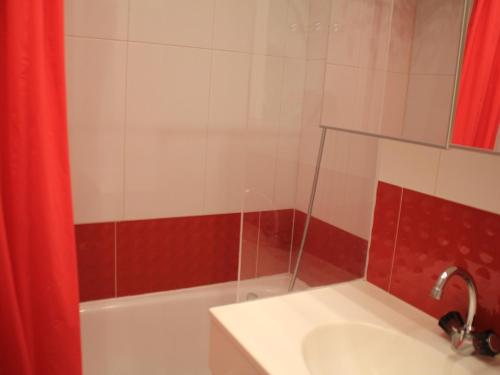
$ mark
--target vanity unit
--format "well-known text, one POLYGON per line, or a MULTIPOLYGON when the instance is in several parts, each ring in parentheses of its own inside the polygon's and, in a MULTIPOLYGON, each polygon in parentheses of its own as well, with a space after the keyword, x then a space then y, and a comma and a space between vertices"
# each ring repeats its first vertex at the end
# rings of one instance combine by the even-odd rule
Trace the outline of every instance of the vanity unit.
POLYGON ((281 296, 210 309, 211 319, 210 367, 214 375, 236 374, 241 375, 268 374, 276 375, 361 374, 403 374, 407 375, 438 374, 462 375, 473 374, 489 375, 500 373, 500 359, 461 355, 451 350, 449 339, 440 328, 435 319, 363 280, 358 280, 281 296))

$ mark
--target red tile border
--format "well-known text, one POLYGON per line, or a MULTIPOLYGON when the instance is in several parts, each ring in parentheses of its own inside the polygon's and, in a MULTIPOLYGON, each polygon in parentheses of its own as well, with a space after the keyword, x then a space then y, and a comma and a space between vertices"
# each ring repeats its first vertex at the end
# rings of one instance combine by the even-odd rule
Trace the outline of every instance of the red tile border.
MULTIPOLYGON (((441 272, 448 266, 454 265, 464 268, 474 277, 478 290, 478 309, 475 322, 477 329, 493 329, 500 333, 500 255, 500 215, 498 215, 407 189, 403 189, 398 235, 396 240, 394 264, 392 270, 386 259, 386 252, 373 250, 377 243, 372 243, 368 275, 383 271, 384 267, 387 273, 392 272, 392 280, 388 290, 394 295, 437 318, 452 310, 458 310, 465 315, 467 306, 467 294, 464 282, 458 278, 453 278, 447 286, 441 301, 436 301, 429 297, 429 292, 441 272)), ((379 223, 388 217, 393 217, 389 211, 392 204, 388 204, 385 214, 380 212, 375 213, 374 231, 378 226, 384 227, 385 223, 379 223)), ((370 276, 368 280, 378 285, 370 276)))
POLYGON ((390 279, 396 239, 396 235, 398 227, 400 206, 401 206, 402 188, 394 185, 389 184, 379 181, 378 185, 372 230, 369 257, 369 265, 367 269, 367 280, 376 285, 386 290, 389 290, 390 279))
MULTIPOLYGON (((80 276, 83 300, 88 300, 163 291, 236 280, 238 270, 240 231, 240 221, 243 216, 241 264, 241 278, 245 279, 289 272, 290 255, 295 216, 297 221, 295 228, 295 240, 300 240, 305 215, 292 209, 270 211, 213 215, 143 220, 76 226, 80 247, 80 276), (116 237, 116 268, 114 262, 116 237), (115 267, 116 271, 116 292, 115 287, 115 267)), ((303 267, 299 276, 312 285, 319 285, 348 280, 362 276, 366 257, 366 241, 319 220, 313 218, 303 267)))
POLYGON ((137 221, 119 222, 117 229, 117 276, 118 296, 137 294, 184 288, 235 280, 237 279, 240 214, 225 214, 137 221))
POLYGON ((240 271, 240 278, 243 280, 254 278, 257 276, 257 259, 260 219, 260 212, 244 212, 242 221, 243 219, 241 238, 241 248, 240 271))
POLYGON ((285 273, 289 271, 290 255, 294 214, 293 210, 283 210, 267 211, 261 212, 260 219, 260 225, 258 249, 257 276, 267 276, 275 274, 285 273))
POLYGON ((100 223, 98 224, 80 224, 75 226, 75 231, 79 278, 80 300, 84 301, 115 297, 115 223, 100 223))

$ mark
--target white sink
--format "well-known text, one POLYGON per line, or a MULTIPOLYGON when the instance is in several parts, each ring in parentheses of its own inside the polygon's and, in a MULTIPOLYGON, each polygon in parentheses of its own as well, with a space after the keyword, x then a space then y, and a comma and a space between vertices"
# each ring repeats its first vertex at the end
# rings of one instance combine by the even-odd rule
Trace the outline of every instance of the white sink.
POLYGON ((212 319, 212 339, 211 360, 213 373, 222 374, 255 375, 269 374, 274 375, 393 375, 500 375, 500 358, 493 359, 458 355, 451 348, 450 340, 443 334, 435 319, 365 281, 354 281, 281 296, 211 309, 212 319))
POLYGON ((302 345, 302 350, 305 362, 312 375, 340 374, 359 375, 373 374, 396 375, 404 374, 409 375, 434 374, 466 375, 471 373, 461 367, 459 363, 460 357, 451 353, 447 356, 431 347, 400 333, 374 325, 359 323, 338 323, 319 327, 311 331, 304 339, 302 345))

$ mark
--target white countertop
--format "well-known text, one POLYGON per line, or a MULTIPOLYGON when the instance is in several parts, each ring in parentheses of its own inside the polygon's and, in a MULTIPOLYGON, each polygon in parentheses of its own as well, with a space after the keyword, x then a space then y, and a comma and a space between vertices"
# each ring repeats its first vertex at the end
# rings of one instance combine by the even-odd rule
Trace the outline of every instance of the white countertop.
POLYGON ((281 296, 214 308, 210 310, 213 320, 223 328, 252 362, 265 373, 276 375, 310 374, 302 356, 302 340, 310 331, 319 326, 343 322, 372 324, 404 333, 412 338, 432 347, 455 361, 460 361, 460 365, 475 374, 500 374, 500 360, 483 360, 476 357, 460 357, 452 351, 449 340, 442 332, 437 324, 437 320, 365 281, 358 280, 281 296))

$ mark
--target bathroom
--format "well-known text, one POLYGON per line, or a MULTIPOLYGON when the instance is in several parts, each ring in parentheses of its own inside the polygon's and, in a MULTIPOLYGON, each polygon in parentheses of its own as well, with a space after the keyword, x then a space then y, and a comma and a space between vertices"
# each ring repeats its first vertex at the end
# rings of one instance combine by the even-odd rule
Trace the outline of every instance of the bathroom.
POLYGON ((7 0, 0 7, 1 40, 0 213, 0 325, 0 374, 124 375, 129 374, 217 375, 224 374, 354 374, 377 373, 487 374, 500 372, 500 257, 500 34, 500 5, 494 0, 56 0, 51 2, 7 0), (362 337, 359 348, 343 336, 362 337))

